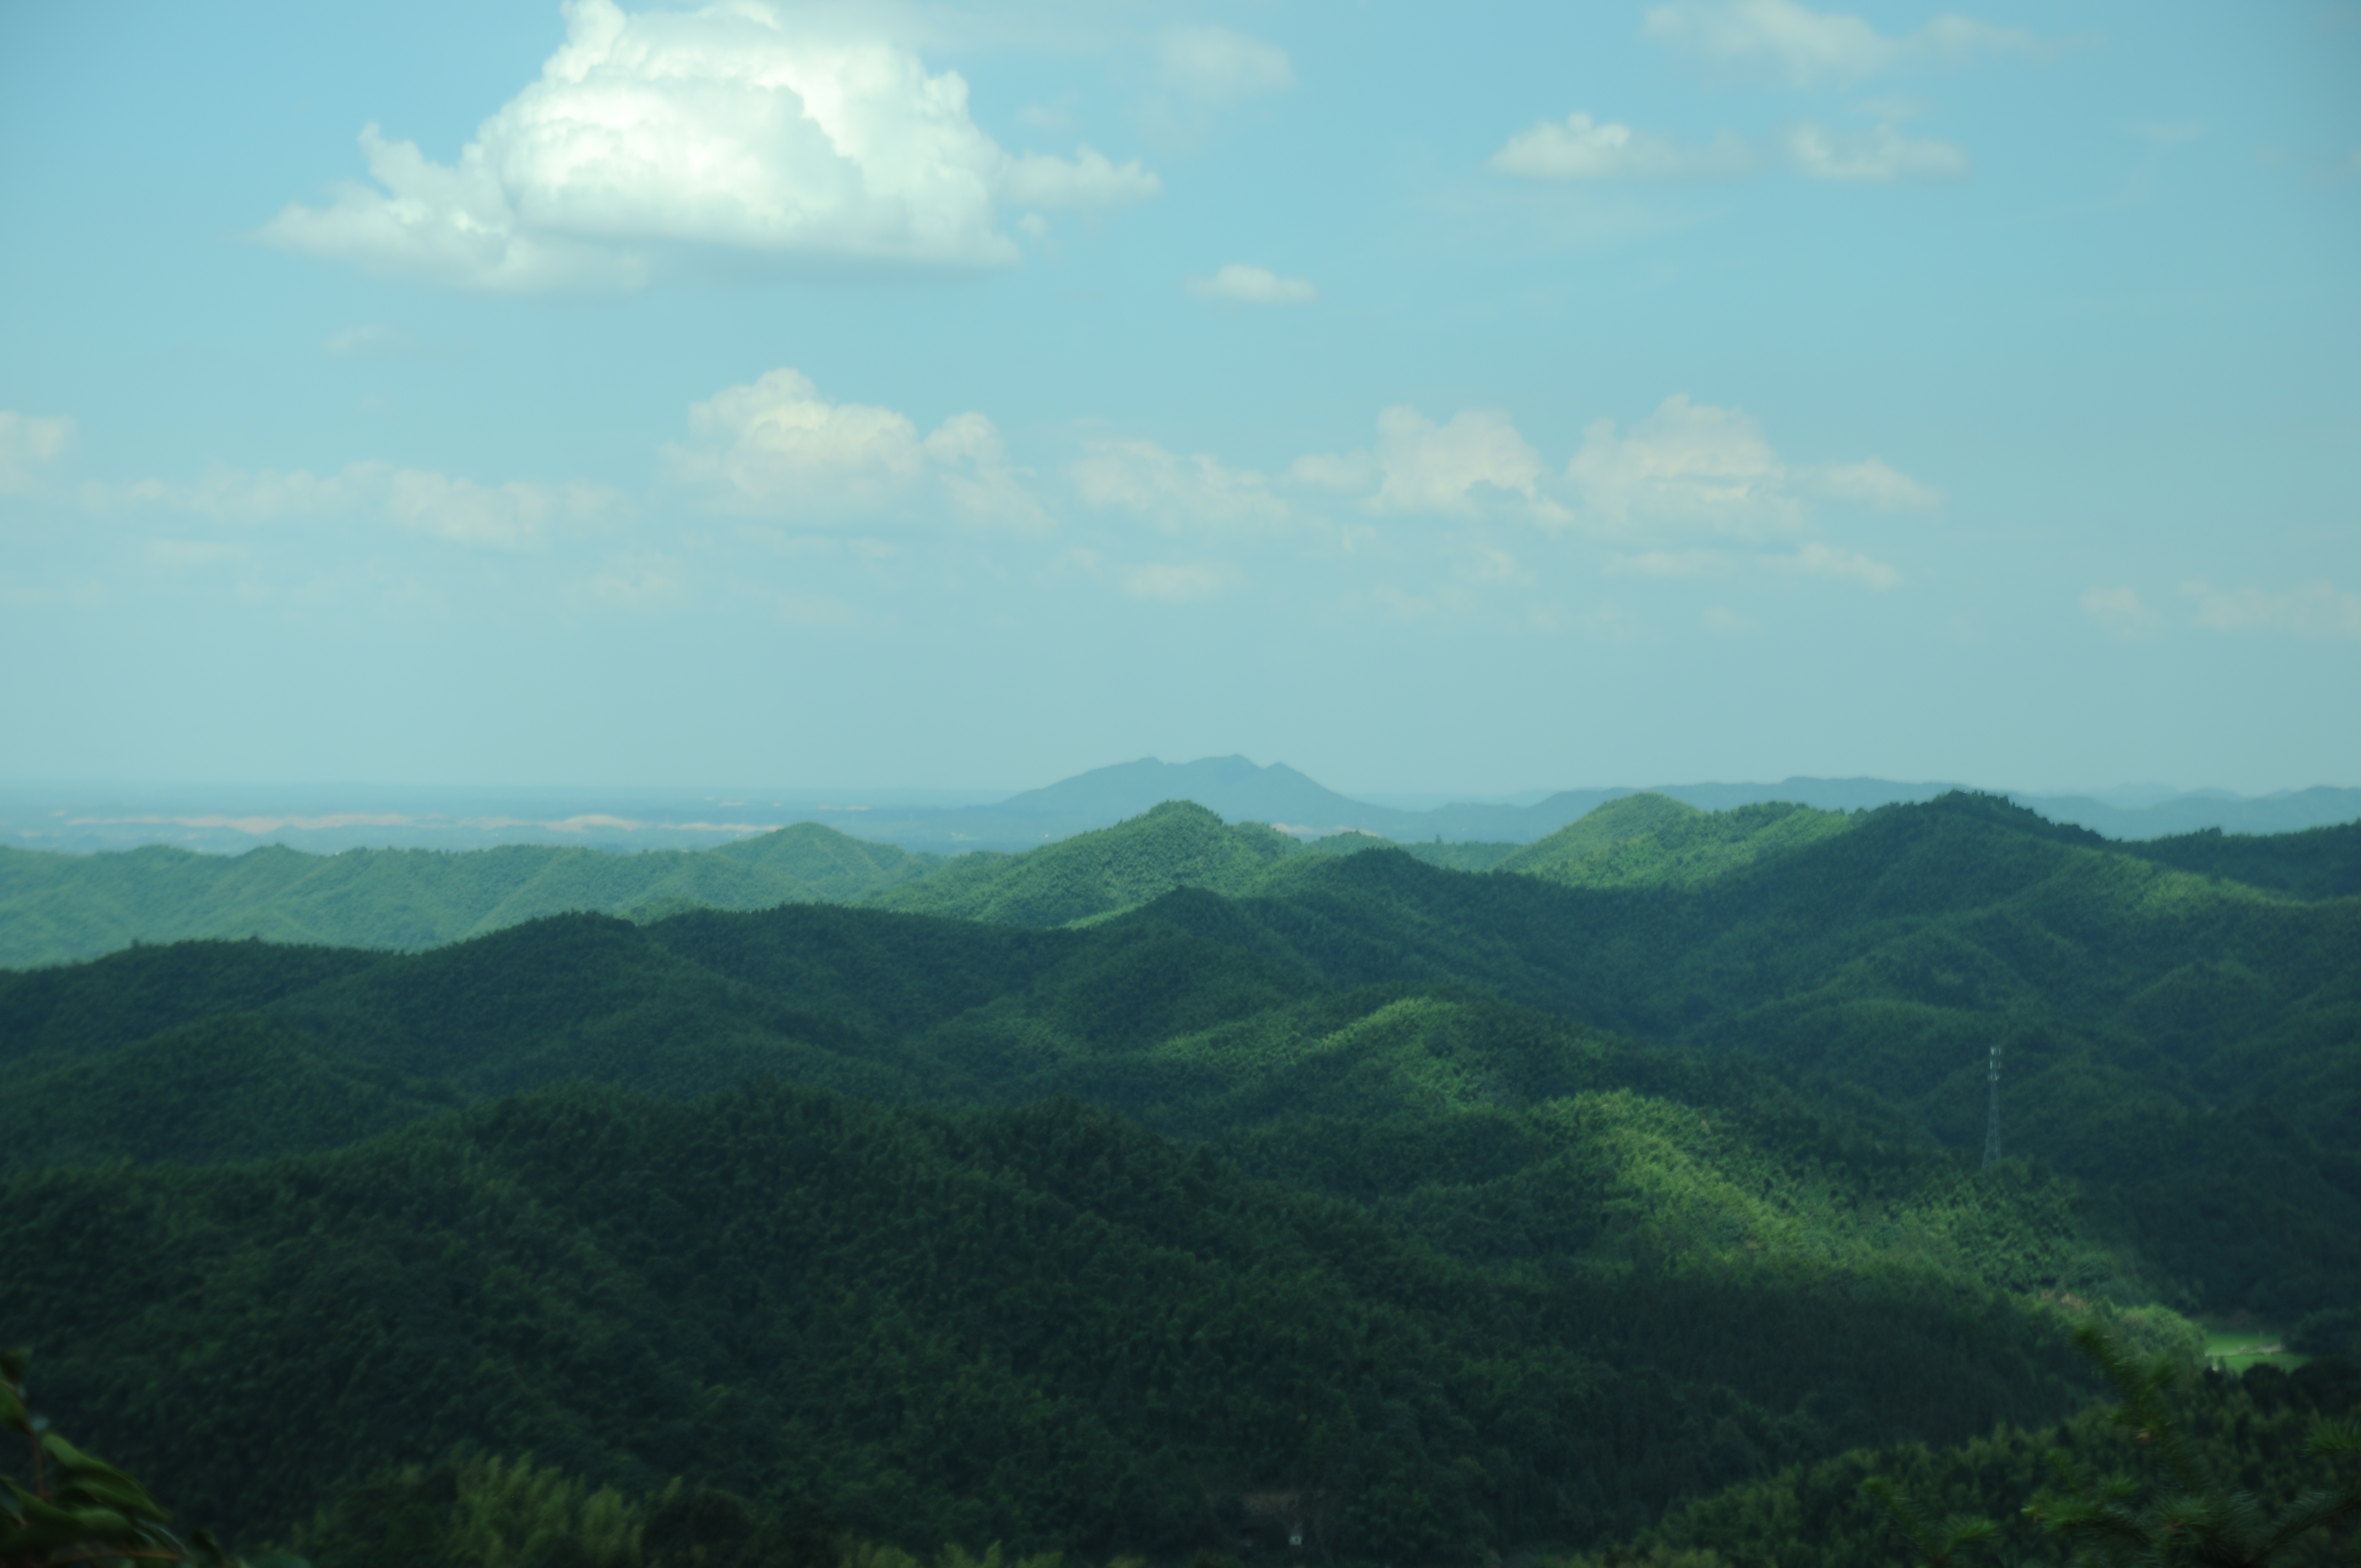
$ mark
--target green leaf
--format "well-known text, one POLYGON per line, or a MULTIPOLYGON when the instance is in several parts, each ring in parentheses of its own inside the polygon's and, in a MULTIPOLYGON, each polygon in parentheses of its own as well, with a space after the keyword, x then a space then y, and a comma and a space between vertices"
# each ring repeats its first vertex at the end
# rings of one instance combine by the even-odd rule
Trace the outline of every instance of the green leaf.
POLYGON ((170 1516, 137 1482, 101 1475, 76 1478, 58 1489, 58 1500, 64 1503, 110 1508, 158 1522, 169 1521, 170 1516))
POLYGON ((169 1517, 140 1483, 118 1468, 81 1451, 61 1437, 53 1433, 43 1436, 42 1447, 60 1466, 61 1485, 106 1489, 116 1502, 126 1501, 133 1509, 161 1519, 169 1517))

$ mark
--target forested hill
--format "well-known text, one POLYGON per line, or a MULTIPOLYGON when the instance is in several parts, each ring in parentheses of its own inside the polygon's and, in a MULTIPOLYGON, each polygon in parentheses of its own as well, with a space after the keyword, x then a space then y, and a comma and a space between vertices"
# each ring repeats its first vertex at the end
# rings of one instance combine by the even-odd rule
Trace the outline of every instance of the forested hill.
POLYGON ((893 1102, 1005 1103, 1066 1091, 1193 1137, 1257 1126, 1288 1102, 1365 1120, 1421 1105, 1525 1104, 1610 1084, 1534 1064, 1575 1059, 1511 1018, 1757 1058, 1892 1106, 1898 1132, 1969 1154, 1982 1145, 1986 1056, 2003 1048, 2004 1144, 2090 1184, 2152 1277, 2210 1307, 2298 1315, 2361 1288, 2361 900, 2294 900, 2129 856, 1991 799, 1958 797, 1838 819, 1841 830, 1793 835, 1792 815, 1764 814, 1752 840, 1729 834, 1745 813, 1683 817, 1708 837, 1662 857, 1676 874, 1636 883, 1626 874, 1648 839, 1624 837, 1535 875, 1455 873, 1393 852, 1278 858, 1246 898, 1185 890, 1078 930, 801 905, 747 915, 694 911, 642 927, 575 916, 411 956, 373 959, 236 944, 137 949, 89 965, 0 979, 0 1046, 28 1076, 11 1113, 48 1126, 39 1147, 154 1157, 175 1138, 198 1138, 188 1157, 219 1157, 207 1125, 114 1115, 112 1051, 141 1048, 185 1065, 137 1077, 206 1101, 192 1072, 235 1077, 236 1023, 278 1066, 247 1073, 319 1097, 245 1127, 265 1147, 318 1146, 387 1123, 352 1072, 364 1066, 410 1111, 584 1077, 681 1097, 768 1075, 893 1102), (203 1025, 206 1051, 173 1053, 154 1037, 203 1025), (1776 852, 1723 854, 1784 834, 1776 852), (1623 870, 1586 883, 1602 855, 1623 870), (1381 1068, 1356 1054, 1389 1041, 1381 1068))
MULTIPOLYGON (((1010 924, 1051 926, 1105 917, 1184 886, 1239 896, 1275 891, 1318 861, 1389 843, 1357 832, 1303 841, 1252 822, 1229 824, 1203 807, 1172 801, 1114 828, 1085 832, 1022 854, 918 855, 807 823, 710 850, 622 853, 525 845, 480 851, 354 850, 325 858, 274 847, 225 858, 159 847, 80 856, 0 847, 0 964, 21 967, 97 956, 136 942, 258 935, 267 939, 415 951, 563 911, 591 910, 642 921, 694 907, 755 909, 804 901, 868 905, 1010 924)), ((1394 846, 1425 863, 1465 872, 1498 869, 1586 886, 1700 886, 1726 873, 1847 832, 1879 815, 1769 803, 1709 813, 1659 795, 1618 797, 1534 844, 1417 842, 1394 846)), ((2361 824, 2259 839, 2210 832, 2125 845, 2043 824, 2059 839, 2305 900, 2361 895, 2361 824)), ((2016 810, 2013 818, 2029 831, 2040 819, 2016 810)))
POLYGON ((544 917, 407 954, 244 941, 178 942, 0 977, 0 1329, 42 1345, 44 1397, 92 1443, 196 1511, 248 1532, 280 1531, 338 1487, 469 1444, 636 1488, 683 1472, 880 1537, 1180 1553, 1234 1540, 1246 1496, 1309 1497, 1337 1554, 1359 1562, 1597 1544, 1656 1523, 1673 1505, 1858 1447, 2067 1419, 2088 1389, 2060 1339, 2070 1302, 2155 1350, 2191 1349, 2173 1306, 2296 1318, 2361 1296, 2361 1173, 2354 1163, 2361 900, 2299 896, 2140 857, 1985 798, 1864 813, 1697 812, 1637 798, 1533 849, 1526 872, 1466 872, 1367 844, 1312 852, 1176 806, 1102 837, 920 879, 972 918, 828 904, 544 917), (2006 1161, 1981 1171, 1984 1058, 2004 1047, 2006 1161), (337 1390, 319 1409, 288 1410, 288 1387, 337 1390))
POLYGON ((762 908, 789 902, 848 902, 929 872, 940 858, 854 839, 820 825, 804 824, 709 850, 612 853, 584 848, 521 845, 457 852, 414 850, 356 850, 324 857, 272 845, 236 856, 202 855, 163 845, 83 856, 0 847, 0 965, 18 967, 95 956, 132 944, 224 936, 409 951, 462 939, 551 914, 585 909, 639 918, 686 907, 762 908))

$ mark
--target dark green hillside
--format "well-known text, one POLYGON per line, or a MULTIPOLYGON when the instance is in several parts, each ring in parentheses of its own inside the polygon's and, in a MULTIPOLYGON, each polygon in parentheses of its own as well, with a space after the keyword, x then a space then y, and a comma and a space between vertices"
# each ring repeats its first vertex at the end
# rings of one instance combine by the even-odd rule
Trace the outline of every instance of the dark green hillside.
POLYGON ((0 1103, 0 1173, 121 1160, 202 1164, 344 1146, 378 1133, 454 1107, 461 1098, 445 1085, 411 1083, 326 1047, 284 1022, 252 1014, 233 1014, 193 1024, 110 1052, 69 1059, 42 1072, 11 1076, 0 1103))
POLYGON ((1286 894, 1243 906, 1287 950, 1336 985, 1395 981, 1466 984, 1634 1036, 1753 1050, 1912 1107, 1956 1147, 1981 1145, 1986 1047, 2007 1047, 2010 1146, 2121 1190, 2158 1241, 2203 1213, 2208 1231, 2256 1238, 2189 1277, 2212 1304, 2272 1310, 2361 1288, 2361 1181, 2346 1151, 2361 1141, 2361 901, 2293 902, 2154 866, 1988 798, 1958 796, 1858 816, 1842 833, 1716 877, 1705 887, 1561 888, 1527 876, 1455 877, 1382 852, 1325 862, 1290 880, 1286 894), (2300 1182, 2246 1177, 2290 1162, 2312 1174, 2300 1182), (2241 1107, 2266 1113, 2286 1129, 2249 1119, 2241 1107))
POLYGON ((1589 883, 1444 870, 1382 847, 1277 848, 1239 896, 1170 883, 1176 865, 1227 877, 1245 835, 1175 807, 1130 823, 1061 884, 1050 854, 992 861, 997 893, 1162 894, 1056 928, 807 903, 641 920, 558 915, 412 955, 196 942, 0 978, 13 1074, 0 1117, 0 1339, 42 1343, 46 1404, 198 1514, 277 1529, 348 1483, 467 1442, 631 1487, 683 1473, 885 1540, 1185 1552, 1232 1546, 1244 1491, 1320 1491, 1343 1555, 1387 1560, 1625 1540, 1676 1503, 1871 1442, 1942 1442, 2068 1415, 2078 1395, 2046 1298, 2089 1297, 2149 1348, 2186 1350, 2187 1326, 2142 1300, 2254 1307, 2290 1323, 2361 1289, 2361 1174, 2336 1130, 2352 1104, 2357 902, 2295 899, 2158 865, 1985 799, 1867 813, 1690 814, 1639 801, 1593 837, 1589 883), (2010 1162, 1980 1173, 1982 1059, 2006 1046, 2010 1162), (335 1391, 291 1418, 283 1387, 335 1391))
POLYGON ((2124 852, 2193 873, 2224 878, 2293 896, 2314 899, 2361 896, 2361 822, 2273 835, 2226 835, 2216 829, 2125 845, 2124 852))
POLYGON ((1225 825, 1215 813, 1188 802, 1172 801, 1111 828, 1083 833, 1020 855, 962 856, 926 880, 874 895, 870 902, 894 909, 1000 924, 1052 927, 1132 907, 1179 887, 1199 887, 1231 894, 1246 894, 1271 864, 1298 851, 1295 839, 1260 824, 1225 825))
MULTIPOLYGON (((1685 1505, 1635 1541, 1598 1555, 1576 1557, 1565 1568, 1646 1568, 1672 1562, 1709 1568, 1880 1568, 1911 1560, 1890 1511, 1861 1487, 1872 1475, 1887 1477, 1931 1520, 1961 1515, 1993 1519, 2002 1529, 1982 1561, 2036 1563, 2059 1560, 2062 1543, 2024 1513, 2030 1499, 2057 1482, 2048 1456, 2059 1452, 2094 1474, 2138 1476, 2156 1469, 2155 1455, 2099 1405, 2050 1430, 1999 1431, 1949 1449, 1920 1446, 1861 1451, 1685 1505)), ((2255 1492, 2266 1510, 2284 1509, 2310 1492, 2329 1492, 2350 1481, 2354 1464, 2312 1454, 2307 1445, 2319 1422, 2361 1414, 2361 1370, 2347 1361, 2315 1363, 2290 1375, 2268 1365, 2253 1367, 2241 1377, 2208 1373, 2176 1399, 2202 1466, 2255 1492)), ((2354 1553, 2324 1530, 2277 1561, 2297 1568, 2351 1563, 2354 1553)))
POLYGON ((202 855, 161 846, 91 855, 69 855, 0 847, 0 965, 26 966, 93 956, 137 942, 257 935, 272 941, 414 950, 575 909, 631 916, 687 907, 762 908, 786 902, 851 900, 928 872, 938 859, 856 839, 810 823, 709 850, 613 854, 588 849, 519 845, 466 853, 368 849, 320 857, 272 845, 234 857, 202 855))
POLYGON ((379 954, 323 947, 291 947, 249 940, 242 942, 191 942, 135 948, 82 964, 25 971, 0 970, 0 1066, 47 1054, 82 1055, 128 1044, 190 1022, 252 1010, 378 964, 379 954))
POLYGON ((936 1063, 918 1060, 861 1019, 796 1005, 796 1000, 739 983, 652 940, 642 927, 597 915, 557 916, 430 952, 399 956, 278 1003, 269 1012, 345 1055, 382 1071, 442 1082, 472 1098, 579 1078, 678 1098, 765 1076, 823 1084, 876 1098, 900 1100, 933 1090, 936 1063))
POLYGON ((198 1159, 332 1146, 456 1102, 576 1077, 682 1098, 756 1077, 831 1086, 889 1102, 1016 1104, 1063 1094, 1115 1109, 1164 1132, 1221 1143, 1255 1170, 1356 1200, 1386 1199, 1401 1230, 1472 1258, 1584 1269, 1791 1258, 1990 1286, 2146 1293, 2141 1269, 2055 1179, 1975 1183, 1874 1099, 1795 1090, 1768 1068, 1728 1056, 1631 1047, 1488 997, 1394 987, 1323 993, 1299 972, 1159 916, 1165 905, 1088 932, 1039 932, 807 905, 743 916, 702 912, 644 928, 596 916, 561 916, 424 955, 390 957, 252 1015, 116 1049, 15 1086, 13 1124, 28 1128, 23 1166, 102 1158, 198 1159), (180 1112, 166 1129, 106 1125, 109 1102, 180 1112), (1477 1168, 1430 1157, 1474 1139, 1496 1146, 1477 1168), (1387 1176, 1373 1166, 1374 1138, 1396 1150, 1387 1176))
POLYGON ((1544 1280, 1471 1267, 1396 1238, 1358 1207, 1290 1193, 1071 1102, 960 1117, 879 1109, 815 1092, 759 1089, 686 1105, 576 1088, 490 1104, 328 1155, 193 1170, 159 1167, 31 1173, 0 1187, 0 1324, 41 1335, 44 1406, 192 1514, 253 1534, 284 1529, 340 1485, 462 1442, 542 1458, 637 1491, 685 1472, 754 1497, 797 1490, 835 1523, 909 1546, 952 1539, 1104 1554, 1224 1545, 1242 1492, 1313 1492, 1322 1545, 1353 1560, 1418 1559, 1629 1534, 1678 1498, 1885 1435, 1955 1442, 1996 1422, 2055 1420, 2081 1397, 2053 1324, 1981 1295, 1772 1266, 1544 1280))
MULTIPOLYGON (((641 927, 579 916, 380 964, 264 1005, 356 1063, 473 1097, 578 1077, 680 1097, 766 1076, 900 1102, 1004 1103, 1068 1092, 1188 1136, 1230 1138, 1301 1117, 1341 1121, 1537 1106, 1545 1099, 1624 1089, 1695 1104, 1629 1078, 1542 1072, 1543 1060, 1573 1060, 1506 1013, 1471 1014, 1451 998, 1489 994, 1630 1037, 1749 1052, 1895 1108, 1966 1155, 1981 1146, 1985 1050, 2006 1047, 2006 1144, 2092 1184, 2074 1241, 2027 1245, 2042 1265, 1997 1266, 1983 1278, 2121 1279, 2125 1294, 2176 1280, 2210 1310, 2246 1307, 2291 1320, 2361 1288, 2361 1176, 2354 1158, 2361 904, 2296 901, 2161 868, 1993 800, 1958 796, 1844 818, 1845 830, 1717 873, 1705 885, 1568 887, 1534 876, 1454 874, 1389 851, 1284 857, 1253 899, 1185 889, 1080 931, 1049 931, 803 905, 747 916, 698 912, 641 927), (1395 988, 1378 1002, 1321 1000, 1362 987, 1395 988), (1483 1017, 1475 1036, 1417 1020, 1483 1017), (1384 1028, 1358 1022, 1400 1003, 1384 1028)), ((1202 814, 1181 807, 1126 826, 1133 844, 1200 833, 1202 814)), ((1556 1163, 1543 1184, 1573 1216, 1595 1206, 1591 1179, 1556 1163)), ((13 979, 0 999, 32 985, 56 999, 109 970, 13 979)), ((173 948, 107 960, 170 967, 173 948)), ((1673 827, 1725 820, 1669 808, 1673 827)), ((233 985, 220 1012, 251 1010, 233 985)))

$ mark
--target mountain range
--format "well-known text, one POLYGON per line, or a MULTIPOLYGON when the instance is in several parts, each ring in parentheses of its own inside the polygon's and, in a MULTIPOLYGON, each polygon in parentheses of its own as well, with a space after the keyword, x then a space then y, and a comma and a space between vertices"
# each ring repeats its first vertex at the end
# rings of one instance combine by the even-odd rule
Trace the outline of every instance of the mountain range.
MULTIPOLYGON (((117 922, 214 905, 305 940, 175 940, 0 974, 0 1327, 37 1347, 44 1405, 186 1513, 252 1542, 316 1527, 319 1568, 415 1561, 394 1521, 451 1456, 519 1455, 653 1502, 681 1475, 823 1539, 1283 1563, 1267 1506, 1340 1563, 1599 1549, 1649 1531, 1776 1534, 1782 1564, 1829 1545, 1764 1500, 1796 1476, 1904 1465, 2003 1497, 2092 1390, 2067 1331, 2094 1321, 2142 1352, 2192 1364, 2203 1343, 2184 1312, 2324 1324, 2361 1288, 2361 827, 2123 843, 1970 794, 1856 812, 1769 802, 1715 811, 1644 793, 1613 800, 1531 844, 1399 844, 1351 832, 1310 841, 1180 801, 1019 854, 915 855, 807 824, 708 852, 618 856, 580 850, 34 855, 48 920, 87 909, 71 873, 104 872, 117 922), (1982 1160, 1993 1052, 2002 1060, 2002 1158, 1982 1160), (368 948, 319 941, 350 929, 409 936, 368 948), (620 899, 631 918, 544 905, 620 899)), ((2237 1464, 2301 1438, 2209 1384, 2237 1464)), ((2332 1375, 2302 1397, 2331 1414, 2353 1403, 2332 1375)), ((503 1563, 577 1563, 518 1536, 503 1563)))
MULTIPOLYGON (((1352 830, 1404 840, 1531 842, 1609 800, 1643 791, 1623 786, 1530 792, 1515 798, 1411 805, 1356 799, 1329 789, 1291 768, 1227 756, 1170 764, 1151 758, 1099 769, 1023 793, 925 791, 450 791, 359 786, 241 790, 223 786, 130 788, 0 785, 0 840, 83 853, 159 842, 214 853, 277 844, 324 853, 362 847, 470 850, 513 842, 629 850, 703 848, 808 820, 851 835, 938 853, 1027 849, 1133 817, 1165 800, 1192 799, 1233 821, 1259 821, 1301 837, 1352 830)), ((2142 785, 2092 796, 2014 793, 2008 796, 2050 818, 2130 840, 2217 829, 2247 834, 2292 831, 2361 818, 2361 790, 2321 787, 2257 796, 2142 785)), ((1965 786, 1950 784, 1795 777, 1773 784, 1675 784, 1647 788, 1708 810, 1779 800, 1839 811, 1924 801, 1965 786)))

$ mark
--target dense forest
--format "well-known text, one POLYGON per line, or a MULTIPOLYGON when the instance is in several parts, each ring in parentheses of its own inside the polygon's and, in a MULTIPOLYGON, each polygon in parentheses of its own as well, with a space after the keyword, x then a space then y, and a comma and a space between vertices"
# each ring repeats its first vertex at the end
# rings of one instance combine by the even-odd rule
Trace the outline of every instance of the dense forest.
POLYGON ((18 947, 75 941, 116 950, 0 978, 0 1339, 35 1343, 41 1405, 191 1517, 320 1563, 522 1561, 526 1541, 483 1508, 543 1509, 576 1563, 656 1563, 703 1528, 752 1562, 973 1552, 1468 1563, 1525 1552, 1695 1563, 1898 1561, 1902 1546, 1860 1480, 1886 1474, 1930 1506, 2015 1519, 2059 1444, 2112 1455, 2076 1326, 2194 1369, 2198 1314, 2281 1325, 2317 1363, 2191 1380, 2178 1398, 2224 1464, 2264 1491, 2329 1484, 2301 1434, 2355 1405, 2361 1294, 2361 935, 2352 830, 2114 844, 1976 795, 1851 814, 1761 805, 1716 814, 1640 795, 1525 847, 1298 840, 1181 804, 1027 853, 934 860, 805 828, 693 855, 394 853, 0 857, 0 927, 18 947), (246 939, 119 943, 148 909, 246 939), (1999 1048, 2004 1158, 1984 1166, 1985 1065, 1999 1048))

